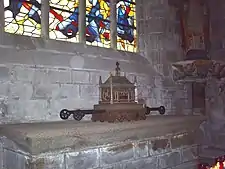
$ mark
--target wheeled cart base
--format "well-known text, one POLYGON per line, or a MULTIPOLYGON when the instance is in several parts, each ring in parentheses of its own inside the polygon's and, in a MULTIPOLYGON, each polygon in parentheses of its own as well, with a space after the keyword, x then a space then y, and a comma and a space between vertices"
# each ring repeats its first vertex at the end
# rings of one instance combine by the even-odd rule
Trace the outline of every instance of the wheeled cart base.
POLYGON ((141 104, 126 104, 128 103, 123 104, 119 103, 121 104, 104 104, 94 105, 94 109, 82 110, 79 109, 75 110, 70 110, 64 109, 60 111, 60 115, 61 119, 65 120, 69 118, 71 114, 75 120, 80 121, 84 116, 88 114, 92 114, 92 121, 97 122, 95 121, 105 122, 103 121, 112 122, 135 121, 140 120, 145 120, 147 115, 148 115, 153 111, 158 111, 161 115, 165 114, 165 107, 163 106, 151 108, 143 105, 141 104))

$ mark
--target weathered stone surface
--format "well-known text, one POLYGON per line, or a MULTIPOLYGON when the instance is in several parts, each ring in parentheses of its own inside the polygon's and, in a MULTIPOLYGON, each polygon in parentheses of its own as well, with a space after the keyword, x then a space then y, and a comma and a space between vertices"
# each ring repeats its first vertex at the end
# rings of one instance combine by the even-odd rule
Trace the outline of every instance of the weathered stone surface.
POLYGON ((123 166, 123 169, 156 169, 158 166, 157 159, 156 157, 153 157, 149 158, 144 158, 137 161, 131 161, 123 166))
POLYGON ((72 83, 71 74, 71 73, 70 69, 51 69, 53 70, 49 70, 48 73, 48 79, 50 82, 51 83, 69 84, 72 83))
MULTIPOLYGON (((3 147, 12 150, 12 152, 17 152, 23 150, 30 152, 34 155, 32 162, 32 169, 74 169, 72 168, 91 169, 95 168, 102 169, 129 169, 152 168, 159 168, 174 167, 186 161, 184 155, 188 158, 187 148, 183 150, 180 157, 180 152, 173 150, 169 152, 161 154, 156 154, 153 157, 148 151, 148 143, 147 139, 151 138, 154 134, 159 134, 157 125, 161 126, 160 122, 165 125, 168 124, 162 131, 166 132, 159 135, 171 135, 171 129, 167 130, 174 122, 175 117, 171 117, 171 121, 167 122, 164 118, 157 120, 157 116, 152 116, 151 121, 146 121, 130 123, 113 124, 91 123, 74 123, 74 121, 62 122, 48 124, 44 123, 38 124, 32 124, 32 129, 29 124, 11 125, 6 125, 7 127, 0 129, 2 135, 8 135, 15 141, 12 141, 4 137, 2 139, 3 147), (132 139, 132 142, 128 141, 125 144, 124 140, 129 140, 132 139), (143 136, 142 131, 146 131, 146 133, 143 136), (47 153, 52 150, 55 153, 47 153), (92 149, 97 146, 98 148, 92 149)), ((154 142, 155 147, 154 151, 157 147, 159 150, 167 148, 168 140, 167 138, 158 136, 157 138, 149 139, 154 142)), ((187 126, 192 122, 192 128, 194 125, 194 121, 197 117, 188 121, 188 117, 182 117, 182 121, 177 121, 177 124, 180 125, 179 130, 183 131, 182 127, 187 126)), ((184 148, 178 147, 180 151, 184 148)), ((30 164, 29 159, 26 164, 30 164)))
POLYGON ((93 109, 93 105, 98 103, 98 97, 94 99, 94 98, 87 99, 83 98, 81 100, 78 96, 74 95, 67 98, 57 99, 53 99, 49 101, 51 103, 49 104, 51 111, 51 113, 57 113, 55 114, 59 115, 59 111, 66 108, 67 109, 93 109))
MULTIPOLYGON (((8 113, 8 106, 5 99, 0 99, 0 115, 1 117, 5 117, 8 113)), ((0 98, 1 98, 1 97, 0 96, 0 98)))
POLYGON ((170 142, 168 138, 158 138, 154 140, 150 140, 149 143, 149 154, 152 155, 156 155, 161 154, 167 152, 171 150, 170 146, 170 142))
POLYGON ((18 169, 30 169, 30 166, 28 157, 25 156, 21 154, 5 149, 3 151, 3 168, 6 169, 15 169, 15 166, 18 169))
POLYGON ((37 84, 33 86, 33 90, 32 97, 34 99, 44 99, 49 100, 47 99, 55 98, 57 97, 57 93, 60 92, 60 86, 57 84, 37 84))
POLYGON ((0 66, 0 81, 8 81, 10 76, 10 71, 8 67, 4 67, 0 66))
POLYGON ((191 161, 193 162, 182 163, 182 164, 172 168, 173 169, 198 169, 198 161, 191 161))
POLYGON ((187 162, 195 160, 198 158, 198 147, 196 146, 192 147, 190 147, 188 148, 182 149, 182 154, 181 152, 182 156, 182 160, 183 162, 187 162))
POLYGON ((0 147, 0 168, 3 168, 3 147, 1 142, 0 147))
POLYGON ((89 72, 85 71, 72 71, 72 83, 76 84, 79 83, 84 83, 88 84, 89 82, 89 72))
POLYGON ((8 96, 9 92, 9 82, 0 82, 0 99, 2 97, 3 98, 8 96))
MULTIPOLYGON (((85 45, 78 43, 71 43, 49 39, 37 38, 6 33, 2 35, 3 41, 0 49, 1 53, 0 62, 3 68, 11 73, 11 81, 17 83, 18 81, 27 82, 31 84, 41 84, 45 85, 50 84, 69 84, 74 83, 90 85, 97 85, 99 76, 96 77, 95 73, 100 74, 103 76, 115 68, 115 62, 118 61, 121 63, 121 70, 126 73, 137 75, 138 86, 144 86, 148 85, 150 87, 142 88, 139 97, 144 102, 148 100, 149 105, 157 106, 161 104, 166 104, 167 112, 173 114, 177 104, 170 99, 168 97, 164 103, 165 98, 161 94, 163 89, 173 90, 163 86, 163 81, 171 82, 170 73, 170 61, 174 62, 182 58, 179 40, 179 35, 175 30, 176 15, 175 11, 171 9, 166 1, 162 2, 141 0, 137 5, 138 39, 137 44, 139 51, 135 53, 114 50, 85 45), (154 98, 152 93, 159 93, 154 98), (167 75, 168 79, 164 80, 167 75)), ((22 120, 29 122, 28 118, 23 118, 20 111, 13 117, 18 121, 22 120)), ((92 100, 92 93, 90 97, 88 92, 80 94, 88 100, 85 107, 89 107, 89 100, 92 100)), ((49 102, 50 93, 48 89, 46 93, 47 97, 41 97, 49 102)), ((50 112, 56 112, 55 108, 51 106, 48 108, 50 112)), ((62 97, 69 98, 73 94, 63 94, 62 97)), ((41 112, 39 118, 37 117, 37 121, 43 120, 41 112)), ((21 98, 26 97, 31 94, 26 94, 21 98)), ((15 86, 19 90, 22 88, 19 86, 15 86)), ((10 100, 9 104, 15 103, 10 100)), ((171 87, 178 88, 171 84, 171 87)), ((45 118, 48 122, 51 119, 45 118)), ((61 90, 57 88, 52 90, 61 90)), ((72 96, 78 97, 76 94, 72 96)), ((52 119, 58 120, 56 117, 52 119)), ((85 89, 86 87, 79 86, 85 89)), ((7 118, 12 118, 8 116, 7 118)), ((185 100, 180 101, 184 102, 185 100)))
POLYGON ((53 96, 54 94, 53 98, 56 99, 63 99, 70 98, 68 99, 79 98, 80 96, 79 85, 73 84, 60 84, 59 87, 59 89, 55 91, 53 91, 53 96))
POLYGON ((104 165, 116 163, 126 160, 129 160, 133 158, 134 157, 133 148, 133 144, 129 143, 122 145, 117 145, 105 148, 101 148, 100 150, 101 158, 101 163, 104 165))
POLYGON ((9 84, 9 92, 8 94, 11 99, 20 100, 18 99, 26 100, 30 100, 32 98, 33 94, 33 88, 32 84, 28 83, 20 82, 15 82, 17 83, 13 83, 9 84))
MULTIPOLYGON (((164 0, 160 1, 156 0, 140 0, 137 4, 137 28, 138 36, 137 45, 140 51, 136 53, 122 52, 111 49, 107 49, 60 41, 50 40, 45 40, 41 38, 33 38, 5 33, 3 36, 4 40, 0 48, 1 55, 0 59, 0 63, 6 65, 7 69, 11 70, 11 82, 16 83, 28 83, 33 85, 33 91, 28 87, 28 93, 22 93, 23 87, 17 86, 12 87, 12 93, 1 92, 0 86, 0 96, 4 98, 10 96, 21 100, 13 100, 9 97, 7 102, 9 118, 13 117, 16 122, 47 121, 59 121, 58 112, 63 108, 73 109, 78 108, 92 108, 93 104, 99 100, 93 98, 92 93, 96 94, 94 89, 89 91, 84 85, 94 85, 98 84, 98 77, 96 78, 92 75, 91 71, 98 71, 101 75, 113 70, 115 61, 121 61, 121 69, 125 72, 140 76, 137 83, 142 87, 140 92, 139 99, 144 101, 148 100, 148 105, 158 106, 162 104, 167 107, 167 114, 175 114, 175 110, 181 114, 186 110, 186 100, 191 100, 191 97, 186 95, 186 91, 179 96, 173 98, 165 90, 178 92, 183 90, 171 83, 170 73, 168 61, 175 61, 182 59, 182 55, 180 51, 180 45, 179 36, 175 29, 175 22, 176 15, 173 9, 168 6, 168 1, 164 0), (180 99, 179 104, 185 106, 181 110, 176 101, 180 99), (78 88, 83 89, 79 96, 77 93, 78 88), (50 84, 59 84, 60 87, 54 87, 50 84), (34 97, 30 100, 31 92, 34 97), (72 88, 71 83, 77 85, 72 88), (84 68, 90 71, 88 74, 84 68), (167 75, 168 79, 164 80, 167 75), (83 92, 87 89, 88 92, 83 92), (148 85, 150 87, 143 87, 148 85)), ((26 126, 27 130, 23 134, 32 139, 33 147, 38 142, 40 152, 45 148, 64 146, 63 142, 72 144, 74 135, 78 136, 82 135, 89 145, 95 145, 98 143, 118 141, 121 136, 120 142, 131 138, 137 140, 146 136, 155 135, 165 135, 165 131, 177 131, 181 129, 192 128, 189 124, 182 120, 179 127, 174 127, 172 122, 167 128, 160 127, 165 123, 156 122, 160 124, 155 128, 150 126, 148 131, 143 129, 139 135, 135 133, 131 134, 131 130, 137 131, 134 127, 124 135, 125 131, 120 132, 121 126, 113 126, 114 130, 117 130, 119 134, 115 135, 111 133, 102 138, 98 137, 89 137, 81 134, 86 132, 90 134, 95 131, 88 127, 80 127, 75 124, 77 122, 71 121, 70 127, 66 129, 67 121, 64 126, 57 123, 51 127, 46 127, 43 123, 39 129, 34 126, 26 126), (47 136, 52 139, 42 139, 47 136), (58 143, 62 140, 61 144, 58 143), (35 131, 31 129, 35 128, 35 131)), ((147 145, 141 144, 135 150, 135 156, 141 158, 146 156, 147 145)), ((164 144, 157 143, 155 147, 156 151, 163 152, 168 149, 164 144)), ((94 129, 99 132, 106 126, 101 124, 97 125, 94 129)), ((61 168, 59 166, 52 166, 50 161, 49 167, 61 168)), ((120 157, 119 154, 113 153, 113 157, 120 157)), ((130 127, 135 126, 135 124, 124 124, 130 127)), ((145 162, 134 162, 138 167, 140 163, 146 163, 145 162)), ((113 165, 114 168, 122 166, 120 165, 113 165)), ((0 24, 4 24, 4 17, 0 24)), ((72 164, 75 157, 71 157, 72 164)), ((139 168, 137 167, 128 165, 128 167, 139 168)), ((18 125, 18 131, 21 131, 18 125)), ((154 120, 150 123, 155 123, 154 120)), ((143 122, 142 125, 147 123, 143 122)))
POLYGON ((66 153, 66 168, 64 169, 86 169, 99 167, 99 160, 98 149, 90 149, 90 150, 78 152, 70 153, 66 153))
POLYGON ((34 158, 32 161, 32 169, 65 169, 65 161, 64 154, 53 154, 51 155, 48 154, 44 155, 43 157, 43 155, 37 158, 34 158))
POLYGON ((19 133, 15 131, 11 131, 9 134, 7 131, 2 131, 1 134, 2 135, 0 139, 1 145, 2 148, 13 152, 23 152, 21 153, 29 151, 29 149, 27 145, 27 143, 28 145, 30 140, 28 139, 26 139, 20 136, 18 136, 18 140, 20 140, 20 143, 15 143, 17 142, 13 139, 12 138, 10 139, 4 136, 4 135, 8 134, 9 138, 10 137, 17 134, 19 133))
POLYGON ((148 148, 148 141, 140 141, 142 142, 138 142, 134 144, 134 154, 135 158, 143 158, 148 156, 149 155, 148 148))
POLYGON ((35 70, 34 68, 30 68, 23 66, 14 66, 12 69, 11 73, 12 79, 13 82, 17 81, 28 82, 32 82, 34 81, 36 77, 35 76, 35 70))
POLYGON ((8 106, 8 113, 9 117, 12 117, 15 121, 19 122, 16 120, 23 121, 43 121, 47 120, 48 112, 48 102, 49 101, 40 99, 38 100, 15 100, 9 101, 8 106))
POLYGON ((158 164, 160 169, 163 168, 161 169, 169 167, 174 167, 180 164, 181 164, 181 156, 179 151, 175 151, 162 155, 158 156, 158 158, 159 164, 158 164))
POLYGON ((190 145, 195 144, 194 136, 194 132, 188 132, 190 133, 185 133, 175 136, 171 138, 171 146, 173 149, 176 148, 183 146, 187 146, 190 145))
MULTIPOLYGON (((107 144, 113 144, 122 142, 127 141, 130 146, 129 140, 134 142, 149 139, 152 137, 158 137, 169 134, 175 133, 179 133, 185 130, 192 130, 202 122, 205 118, 201 116, 192 116, 194 117, 186 116, 166 116, 166 118, 163 116, 153 116, 148 118, 144 121, 139 121, 131 123, 129 122, 119 123, 103 123, 81 122, 77 122, 73 120, 55 122, 47 123, 27 124, 1 125, 0 128, 1 133, 10 139, 13 139, 19 143, 23 140, 30 140, 31 142, 26 143, 30 150, 35 154, 40 153, 51 151, 58 148, 65 148, 65 146, 72 147, 76 147, 76 150, 82 148, 102 145, 107 144), (18 133, 13 135, 9 133, 18 133), (189 125, 191 121, 192 125, 189 125)), ((113 158, 114 157, 122 155, 116 151, 108 151, 107 148, 112 149, 114 148, 106 147, 102 149, 102 155, 108 156, 113 158)), ((127 149, 124 153, 130 156, 133 148, 127 149)), ((118 151, 120 150, 118 147, 118 151)))
POLYGON ((99 87, 96 85, 80 85, 80 90, 79 88, 80 92, 80 96, 83 98, 89 98, 93 96, 99 98, 99 87))
POLYGON ((95 71, 91 72, 90 73, 90 84, 94 85, 98 85, 99 83, 99 78, 101 75, 102 81, 103 82, 105 82, 108 77, 109 77, 110 73, 106 71, 104 72, 96 72, 98 71, 94 72, 95 71))

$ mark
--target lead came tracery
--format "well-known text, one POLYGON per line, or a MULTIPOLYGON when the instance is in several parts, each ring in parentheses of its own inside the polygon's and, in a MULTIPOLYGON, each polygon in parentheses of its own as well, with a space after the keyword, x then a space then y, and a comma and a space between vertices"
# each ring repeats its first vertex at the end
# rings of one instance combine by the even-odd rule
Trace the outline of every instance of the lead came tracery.
POLYGON ((50 0, 49 3, 50 3, 49 20, 49 37, 52 39, 68 41, 73 42, 79 42, 78 26, 78 22, 79 8, 78 10, 79 5, 79 1, 77 0, 50 0))
POLYGON ((5 26, 5 32, 11 33, 14 34, 18 34, 28 36, 39 37, 41 34, 41 0, 4 0, 4 4, 5 26))
POLYGON ((136 6, 135 0, 122 0, 117 2, 117 49, 122 50, 133 52, 137 51, 136 50, 136 8, 135 10, 136 6))
POLYGON ((86 43, 91 45, 109 48, 110 46, 110 1, 108 0, 86 0, 86 43))
POLYGON ((43 37, 58 40, 73 42, 75 43, 84 42, 88 45, 109 48, 132 52, 137 52, 137 46, 136 15, 136 5, 135 0, 87 0, 79 2, 79 0, 49 0, 48 2, 39 0, 4 0, 5 18, 5 32, 15 34, 17 34, 35 37, 43 37))

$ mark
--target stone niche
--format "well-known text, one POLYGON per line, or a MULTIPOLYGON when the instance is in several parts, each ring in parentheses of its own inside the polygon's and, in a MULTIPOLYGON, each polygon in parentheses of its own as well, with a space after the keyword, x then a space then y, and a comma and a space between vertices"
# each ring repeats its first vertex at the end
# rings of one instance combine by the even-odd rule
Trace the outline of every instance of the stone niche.
POLYGON ((1 134, 0 141, 0 168, 9 169, 14 169, 16 165, 18 169, 138 169, 194 169, 197 167, 198 153, 198 144, 194 141, 195 135, 195 131, 201 122, 205 120, 203 116, 155 116, 146 118, 146 121, 139 121, 131 123, 126 122, 122 123, 111 123, 103 124, 99 122, 94 123, 84 122, 75 123, 74 121, 59 122, 38 124, 28 124, 0 125, 1 134))

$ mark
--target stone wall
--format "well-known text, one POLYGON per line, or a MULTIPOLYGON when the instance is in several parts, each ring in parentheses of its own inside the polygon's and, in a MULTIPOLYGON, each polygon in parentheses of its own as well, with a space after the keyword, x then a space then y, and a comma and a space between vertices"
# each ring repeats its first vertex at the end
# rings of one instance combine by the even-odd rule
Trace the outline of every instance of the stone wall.
POLYGON ((195 141, 196 134, 195 132, 201 122, 206 119, 202 116, 152 116, 143 121, 118 123, 82 122, 76 123, 72 121, 39 123, 13 124, 0 125, 0 168, 7 169, 14 169, 16 165, 18 169, 94 169, 135 169, 194 169, 197 167, 198 155, 198 145, 195 141))
POLYGON ((192 114, 192 86, 189 84, 180 84, 172 82, 172 78, 171 64, 175 62, 180 61, 184 59, 184 55, 181 46, 180 25, 178 17, 176 13, 176 9, 168 4, 168 0, 160 0, 162 1, 154 0, 149 1, 143 0, 140 7, 143 13, 140 17, 139 25, 142 28, 139 36, 140 40, 140 50, 141 54, 146 57, 151 64, 158 75, 158 83, 157 87, 161 94, 161 97, 157 97, 157 101, 166 106, 168 110, 176 114, 192 114))
POLYGON ((173 11, 169 6, 166 0, 159 1, 153 0, 149 1, 145 0, 137 1, 137 12, 139 47, 140 52, 136 53, 122 52, 111 49, 107 49, 88 46, 81 44, 76 44, 39 38, 33 38, 5 33, 1 34, 0 57, 0 101, 1 123, 29 122, 40 121, 55 121, 60 120, 59 115, 59 111, 64 108, 70 109, 85 108, 91 108, 98 100, 98 81, 99 75, 103 76, 103 80, 105 80, 110 71, 114 70, 116 61, 120 62, 122 71, 126 72, 128 77, 132 81, 137 75, 138 85, 138 98, 149 106, 157 106, 164 105, 166 108, 166 114, 191 114, 191 110, 190 87, 187 85, 175 85, 171 79, 171 67, 170 63, 180 59, 181 55, 178 36, 175 29, 175 15, 173 11))
MULTIPOLYGON (((225 86, 224 83, 224 79, 214 79, 212 78, 207 81, 206 86, 206 113, 208 120, 201 125, 200 128, 201 133, 199 136, 200 144, 202 145, 200 154, 204 162, 208 162, 210 163, 214 162, 214 158, 221 156, 219 155, 224 155, 225 146, 224 142, 225 138, 224 118, 225 120, 224 111, 225 110, 224 103, 225 94, 224 91, 225 86)), ((225 13, 224 14, 225 5, 224 1, 220 0, 212 1, 214 0, 207 0, 209 5, 210 15, 210 24, 211 28, 210 37, 211 44, 210 55, 211 59, 218 61, 218 63, 225 61, 224 38, 225 33, 224 29, 225 25, 224 19, 225 13)), ((217 70, 221 76, 225 75, 224 74, 224 68, 217 70)))
POLYGON ((14 169, 16 165, 18 169, 79 169, 138 169, 150 169, 195 169, 197 166, 198 153, 197 152, 198 146, 193 141, 192 133, 177 133, 179 134, 167 135, 167 136, 151 138, 143 140, 139 140, 132 142, 127 141, 125 142, 116 144, 90 148, 79 151, 71 150, 63 150, 58 152, 46 153, 34 156, 31 156, 18 150, 16 145, 12 142, 4 138, 1 138, 1 146, 0 167, 6 169, 14 169))

